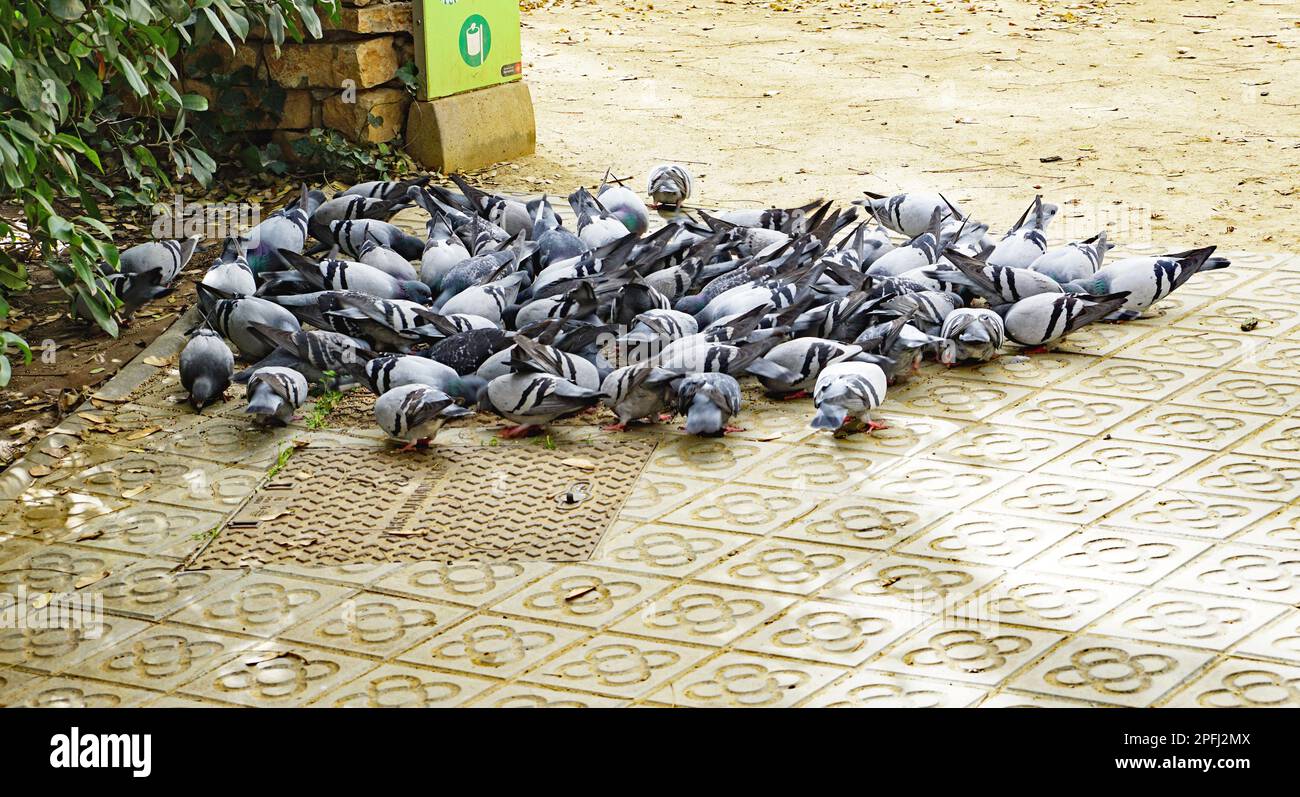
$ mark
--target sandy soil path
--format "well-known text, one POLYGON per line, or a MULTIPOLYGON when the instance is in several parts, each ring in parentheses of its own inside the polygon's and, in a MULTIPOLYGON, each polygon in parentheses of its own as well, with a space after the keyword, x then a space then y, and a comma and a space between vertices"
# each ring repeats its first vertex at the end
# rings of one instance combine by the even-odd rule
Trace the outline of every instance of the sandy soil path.
POLYGON ((993 1, 835 2, 824 0, 672 0, 612 3, 607 0, 546 0, 525 13, 525 67, 538 110, 538 156, 495 171, 494 181, 517 189, 565 191, 576 181, 596 181, 607 166, 642 183, 650 166, 665 160, 688 161, 699 179, 699 204, 726 207, 756 203, 795 204, 820 195, 851 199, 861 192, 938 187, 1002 231, 1037 190, 1064 206, 1056 237, 1085 237, 1107 225, 1119 241, 1177 246, 1214 242, 1233 249, 1286 250, 1300 243, 1294 212, 1300 199, 1300 5, 1280 0, 993 1))

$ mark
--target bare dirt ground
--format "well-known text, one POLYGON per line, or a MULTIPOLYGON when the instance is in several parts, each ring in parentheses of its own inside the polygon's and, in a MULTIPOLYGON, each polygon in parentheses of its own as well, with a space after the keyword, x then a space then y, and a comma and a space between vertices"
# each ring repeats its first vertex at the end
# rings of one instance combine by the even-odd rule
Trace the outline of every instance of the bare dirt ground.
POLYGON ((538 122, 538 155, 496 172, 502 186, 567 193, 576 181, 595 181, 607 166, 634 177, 639 190, 650 167, 667 159, 687 162, 697 176, 699 206, 793 205, 820 196, 852 199, 865 189, 880 192, 937 187, 1002 232, 1037 192, 1064 206, 1055 237, 1085 237, 1108 225, 1115 240, 1180 248, 1212 242, 1229 249, 1281 251, 1300 244, 1294 213, 1300 200, 1300 6, 1290 0, 1096 0, 1082 3, 1014 0, 861 2, 825 0, 666 0, 612 3, 607 0, 546 0, 524 15, 525 78, 531 85, 538 122))

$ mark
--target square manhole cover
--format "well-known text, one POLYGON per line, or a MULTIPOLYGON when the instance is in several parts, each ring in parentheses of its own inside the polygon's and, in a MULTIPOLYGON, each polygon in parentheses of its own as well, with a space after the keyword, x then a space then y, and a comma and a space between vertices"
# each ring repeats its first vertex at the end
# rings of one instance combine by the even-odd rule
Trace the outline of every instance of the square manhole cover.
POLYGON ((324 567, 358 563, 478 560, 580 561, 588 559, 618 513, 655 447, 653 440, 622 437, 552 451, 540 445, 438 445, 426 451, 401 453, 391 449, 309 448, 298 451, 277 475, 267 480, 223 526, 213 540, 193 561, 190 568, 240 568, 275 562, 324 567))

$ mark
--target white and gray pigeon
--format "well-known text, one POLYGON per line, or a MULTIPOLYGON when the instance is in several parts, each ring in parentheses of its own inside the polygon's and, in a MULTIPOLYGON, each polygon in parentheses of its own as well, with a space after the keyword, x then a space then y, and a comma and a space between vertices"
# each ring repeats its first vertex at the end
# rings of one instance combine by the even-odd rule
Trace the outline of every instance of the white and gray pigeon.
POLYGON ((234 365, 234 357, 225 341, 212 329, 201 327, 195 330, 180 355, 179 362, 180 378, 182 385, 189 394, 191 405, 197 413, 210 404, 222 398, 231 381, 234 365))
POLYGON ((202 283, 235 296, 251 296, 256 292, 257 286, 256 280, 238 238, 228 238, 225 243, 225 247, 218 261, 208 268, 201 280, 202 283))
POLYGON ((1029 267, 1030 271, 1046 275, 1061 284, 1088 277, 1100 269, 1107 252, 1116 245, 1107 242, 1107 233, 1103 231, 1090 238, 1083 241, 1072 242, 1063 247, 1047 251, 1036 259, 1029 267))
POLYGON ((623 223, 627 231, 642 236, 649 228, 649 213, 645 204, 635 192, 618 183, 606 183, 598 190, 597 199, 606 211, 623 223))
POLYGON ((358 253, 358 262, 380 270, 401 281, 411 281, 419 279, 417 271, 407 259, 393 250, 375 241, 371 240, 364 243, 358 253))
POLYGON ((1217 247, 1211 246, 1178 253, 1159 256, 1135 257, 1122 259, 1102 268, 1090 276, 1073 281, 1065 286, 1065 290, 1100 297, 1122 291, 1128 296, 1122 306, 1109 316, 1109 320, 1128 321, 1138 317, 1155 302, 1166 297, 1198 273, 1226 268, 1231 264, 1226 258, 1211 256, 1217 247))
POLYGON ((1030 269, 995 265, 951 251, 946 256, 959 273, 932 271, 928 275, 967 287, 993 304, 1013 302, 1039 294, 1059 294, 1065 290, 1059 283, 1048 275, 1030 269))
POLYGON ((156 269, 160 269, 160 284, 170 285, 192 257, 202 236, 195 235, 183 240, 152 241, 133 246, 119 253, 119 272, 125 274, 140 274, 156 269))
POLYGON ((294 204, 272 213, 263 221, 243 234, 240 239, 244 248, 246 260, 255 275, 260 276, 263 272, 279 268, 282 261, 279 252, 286 250, 301 254, 307 241, 309 217, 318 205, 304 183, 299 198, 294 204))
POLYGON ((1034 200, 1022 215, 1016 224, 994 247, 986 260, 993 265, 1014 268, 1026 269, 1047 251, 1045 231, 1059 209, 1056 205, 1042 202, 1042 196, 1036 196, 1034 200))
POLYGON ((569 202, 577 219, 578 236, 587 245, 595 249, 611 244, 629 235, 633 235, 619 218, 612 214, 584 188, 580 188, 569 197, 569 202))
POLYGON ((296 270, 284 277, 285 272, 277 272, 269 277, 263 288, 280 281, 299 278, 317 290, 358 291, 382 299, 405 299, 424 304, 431 298, 431 293, 425 284, 416 280, 399 280, 376 268, 357 262, 330 257, 318 263, 300 254, 280 249, 279 256, 296 270))
POLYGON ((939 213, 941 222, 951 218, 963 219, 967 215, 940 194, 928 192, 912 192, 886 196, 865 191, 866 199, 854 201, 867 209, 881 225, 910 238, 917 237, 931 228, 934 214, 939 213))
POLYGON ((595 405, 600 401, 603 395, 599 390, 581 387, 567 380, 549 373, 508 373, 491 380, 481 394, 479 402, 480 409, 491 412, 517 425, 502 431, 499 436, 509 438, 523 436, 550 423, 558 418, 595 405))
POLYGON ((1124 306, 1129 294, 1125 291, 1113 294, 1095 296, 1069 293, 1061 294, 1042 293, 1021 300, 1015 303, 994 308, 1002 317, 1007 338, 1018 345, 1029 348, 1040 348, 1055 342, 1069 333, 1114 313, 1124 306))
POLYGON ((813 391, 813 402, 817 412, 811 424, 811 428, 837 431, 859 431, 864 428, 870 431, 885 427, 871 419, 870 413, 882 404, 886 394, 888 380, 881 368, 875 364, 859 362, 842 362, 827 367, 819 375, 813 391))
POLYGON ((953 342, 956 362, 985 362, 997 356, 1005 341, 1005 332, 1002 317, 991 310, 983 308, 958 308, 948 315, 938 336, 953 342))
POLYGON ((585 358, 530 339, 522 334, 514 335, 513 345, 489 356, 475 372, 478 377, 489 382, 498 377, 525 367, 528 371, 552 374, 586 389, 595 390, 600 389, 602 382, 597 366, 585 358))
POLYGON ((471 286, 453 296, 440 306, 439 313, 445 315, 463 314, 486 318, 499 325, 505 310, 515 302, 521 288, 528 276, 520 271, 497 280, 480 285, 471 286))
POLYGON ((729 425, 730 420, 741 411, 741 396, 740 385, 734 377, 720 373, 703 373, 686 376, 677 383, 677 413, 685 417, 685 431, 691 435, 713 436, 732 431, 744 431, 729 425))
POLYGON ((781 343, 774 347, 765 355, 765 359, 782 367, 798 377, 796 381, 760 376, 759 381, 770 392, 792 398, 805 396, 813 387, 821 371, 832 364, 852 359, 863 352, 862 346, 814 337, 803 337, 781 343))
POLYGON ((412 355, 383 355, 369 360, 362 365, 355 364, 348 367, 350 373, 377 395, 381 395, 397 387, 408 385, 425 385, 471 403, 477 400, 477 392, 483 383, 472 376, 462 377, 451 367, 428 358, 412 355))
POLYGON ((430 181, 430 176, 423 176, 412 180, 392 181, 367 181, 354 185, 343 191, 336 194, 334 198, 357 196, 366 198, 388 200, 399 200, 406 197, 413 188, 418 190, 430 181))
POLYGON ((341 195, 321 203, 315 209, 308 220, 308 229, 310 234, 323 244, 332 245, 335 241, 331 225, 335 222, 353 219, 374 219, 385 221, 397 212, 409 206, 405 195, 390 200, 356 195, 341 195))
POLYGON ((669 407, 670 382, 678 376, 673 373, 654 368, 652 364, 634 364, 615 369, 608 374, 601 383, 602 400, 616 416, 616 422, 603 428, 607 431, 624 431, 630 422, 648 419, 652 422, 669 407))
POLYGON ((914 269, 921 268, 935 264, 954 235, 955 231, 944 232, 941 210, 936 209, 933 213, 930 228, 905 243, 878 257, 864 272, 873 276, 899 276, 914 269))
POLYGON ((515 327, 521 329, 535 323, 549 319, 570 319, 593 320, 599 304, 595 289, 591 282, 583 280, 564 293, 551 295, 531 301, 519 308, 515 316, 515 327))
POLYGON ((356 258, 367 241, 372 241, 394 250, 408 261, 421 259, 425 246, 425 241, 407 233, 389 222, 372 219, 350 219, 330 222, 329 229, 335 243, 344 254, 356 258))
POLYGON ((451 396, 431 386, 416 384, 408 384, 395 387, 382 394, 376 401, 374 407, 374 416, 381 429, 394 439, 407 443, 403 450, 410 450, 427 445, 434 439, 438 431, 448 420, 472 415, 473 411, 455 404, 451 396))
POLYGON ((259 369, 251 375, 247 383, 246 394, 248 405, 245 411, 250 414, 257 415, 265 425, 282 426, 288 423, 294 412, 305 402, 308 392, 307 379, 299 372, 290 368, 275 366, 268 366, 259 369))
POLYGON ((259 360, 270 354, 277 346, 253 330, 253 324, 260 324, 291 332, 301 331, 300 322, 289 310, 277 304, 254 296, 236 297, 207 285, 199 284, 198 291, 202 311, 209 324, 237 348, 242 359, 259 360))
POLYGON ((673 163, 656 166, 649 173, 647 185, 647 193, 657 206, 674 209, 679 207, 691 197, 693 189, 693 178, 685 166, 673 163))

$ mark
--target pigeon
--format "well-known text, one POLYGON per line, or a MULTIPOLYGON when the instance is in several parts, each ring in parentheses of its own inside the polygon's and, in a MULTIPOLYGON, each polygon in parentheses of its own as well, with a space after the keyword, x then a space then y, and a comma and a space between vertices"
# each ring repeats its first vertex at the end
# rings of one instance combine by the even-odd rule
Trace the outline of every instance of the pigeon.
POLYGON ((677 209, 690 198, 693 188, 693 179, 686 167, 678 164, 665 164, 654 167, 649 173, 647 185, 647 193, 658 207, 670 208, 677 209))
POLYGON ((930 274, 950 282, 966 286, 993 304, 1013 302, 1038 294, 1060 294, 1065 290, 1056 280, 1045 274, 1025 268, 994 265, 950 251, 948 255, 949 260, 960 274, 945 272, 930 274))
POLYGON ((645 204, 635 192, 618 183, 606 183, 598 190, 597 199, 607 212, 619 220, 629 232, 642 236, 649 228, 649 214, 645 204))
POLYGON ((1075 280, 1063 287, 1071 293, 1089 294, 1101 301, 1104 296, 1122 291, 1127 295, 1126 301, 1109 316, 1109 320, 1126 321, 1139 317, 1151 305, 1169 295, 1193 276, 1201 272, 1227 268, 1231 261, 1221 257, 1212 257, 1215 247, 1211 246, 1178 253, 1159 256, 1135 257, 1122 259, 1102 268, 1090 276, 1075 280))
POLYGON ((584 188, 580 188, 569 197, 569 202, 577 219, 578 237, 591 248, 596 249, 613 243, 628 235, 633 235, 619 218, 612 214, 584 188))
POLYGON ((452 297, 440 306, 439 311, 443 315, 456 314, 467 314, 485 318, 495 323, 500 323, 506 308, 514 303, 522 285, 527 279, 527 275, 521 272, 517 272, 497 280, 480 285, 471 286, 452 297))
POLYGON ((411 281, 419 279, 416 270, 409 261, 393 250, 372 240, 364 243, 358 253, 358 262, 380 270, 401 281, 411 281))
POLYGON ((864 428, 870 431, 886 427, 870 419, 870 412, 882 404, 887 388, 887 379, 881 368, 873 363, 853 362, 840 362, 827 367, 818 376, 813 393, 813 402, 817 412, 811 424, 812 428, 846 432, 859 431, 864 428))
POLYGON ((601 383, 601 391, 604 402, 615 415, 617 419, 616 423, 602 427, 607 431, 624 431, 632 421, 647 419, 653 420, 669 406, 669 386, 677 374, 654 368, 652 364, 633 364, 616 369, 608 374, 601 383))
POLYGON ((323 244, 332 245, 336 242, 332 228, 334 222, 355 219, 371 219, 386 221, 399 211, 409 206, 406 195, 392 199, 375 198, 358 195, 343 194, 321 203, 313 212, 308 222, 308 230, 311 235, 323 244))
POLYGON ((895 248, 879 257, 867 268, 866 273, 875 276, 899 276, 906 272, 936 263, 952 237, 953 232, 944 232, 942 225, 942 210, 934 209, 931 226, 928 230, 913 238, 907 244, 895 248))
POLYGON ((500 437, 511 438, 524 436, 548 424, 557 418, 593 406, 604 397, 599 390, 584 388, 553 374, 532 372, 507 374, 492 379, 480 393, 479 408, 491 412, 517 425, 501 432, 500 437))
POLYGON ((444 276, 440 284, 441 292, 434 301, 434 305, 441 308, 449 301, 469 288, 502 278, 517 270, 517 266, 524 259, 516 250, 506 249, 476 255, 453 266, 444 276))
POLYGON ((159 282, 163 285, 170 285, 189 261, 201 239, 198 234, 181 241, 174 240, 152 241, 130 247, 119 254, 119 273, 141 275, 156 269, 160 270, 159 282))
POLYGON ((499 376, 522 369, 555 375, 588 389, 595 390, 601 387, 601 376, 596 366, 584 358, 532 340, 522 334, 514 335, 512 346, 489 357, 477 370, 476 375, 487 382, 499 376))
POLYGON ((433 387, 417 384, 407 384, 392 388, 381 395, 374 404, 374 415, 378 424, 390 437, 408 443, 402 450, 406 451, 426 446, 447 420, 472 415, 472 410, 455 405, 452 397, 433 387))
POLYGON ((948 365, 955 363, 955 354, 951 343, 942 338, 925 333, 909 322, 911 314, 908 313, 892 321, 869 326, 852 341, 863 348, 865 352, 882 358, 874 361, 884 372, 890 384, 903 380, 918 369, 925 354, 932 353, 939 362, 948 365))
MULTIPOLYGON (((524 231, 531 236, 533 228, 533 219, 525 203, 503 196, 486 193, 470 185, 461 175, 452 174, 448 176, 463 193, 470 210, 483 219, 502 228, 512 237, 524 231)), ((434 192, 440 190, 435 187, 434 192)))
POLYGON ((789 399, 807 396, 821 371, 831 364, 852 359, 863 352, 862 346, 813 337, 802 337, 779 344, 765 354, 765 359, 786 369, 797 376, 797 382, 759 376, 759 382, 770 392, 789 399))
POLYGON ((242 359, 260 360, 275 350, 276 346, 253 330, 253 324, 259 324, 290 332, 302 331, 300 323, 290 311, 270 301, 256 297, 236 297, 207 285, 199 284, 197 289, 203 314, 209 324, 237 348, 242 359))
POLYGON ((523 328, 542 320, 571 318, 580 319, 592 319, 598 307, 598 300, 593 284, 584 280, 563 294, 549 296, 532 301, 517 310, 514 323, 517 328, 523 328))
POLYGON ((249 377, 246 390, 248 405, 245 412, 259 416, 263 424, 273 426, 283 426, 290 420, 293 413, 305 401, 308 391, 307 379, 297 371, 286 367, 268 366, 260 368, 249 377))
POLYGON ((256 292, 257 286, 256 279, 237 238, 227 238, 222 254, 217 261, 209 268, 201 279, 201 283, 235 296, 251 296, 256 292))
POLYGON ((351 375, 377 395, 381 395, 397 387, 408 385, 422 385, 434 388, 453 397, 472 403, 477 400, 478 391, 484 383, 472 375, 462 377, 451 367, 427 358, 411 355, 384 355, 371 359, 363 364, 355 363, 345 366, 351 375))
POLYGON ((709 436, 744 430, 727 425, 731 418, 740 412, 741 406, 741 396, 740 385, 734 377, 720 373, 701 373, 687 376, 677 383, 677 412, 686 418, 685 432, 694 435, 709 436))
MULTIPOLYGON (((157 267, 135 273, 113 272, 101 278, 119 305, 117 312, 127 324, 137 311, 148 302, 171 294, 175 289, 162 281, 163 275, 161 267, 157 267)), ((72 300, 72 315, 75 320, 86 321, 93 319, 94 314, 78 289, 72 300)))
POLYGON ((956 309, 964 306, 963 300, 954 293, 924 290, 907 293, 892 297, 880 303, 879 308, 899 316, 906 315, 915 327, 928 334, 937 334, 948 316, 956 309))
POLYGON ((387 222, 373 219, 351 219, 330 222, 329 231, 334 243, 343 253, 353 257, 358 257, 362 248, 369 240, 394 250, 407 261, 421 259, 425 246, 425 242, 407 233, 396 226, 387 222))
POLYGON ((997 356, 1006 339, 1002 317, 989 309, 959 308, 948 315, 943 324, 939 336, 954 343, 954 356, 956 362, 985 362, 997 356))
POLYGON ((390 201, 399 200, 408 196, 412 189, 418 190, 430 181, 430 175, 411 180, 395 181, 369 181, 357 184, 335 195, 334 199, 353 196, 390 201))
POLYGON ((923 192, 905 193, 887 196, 865 192, 866 200, 855 200, 855 204, 862 205, 882 226, 911 238, 921 235, 931 228, 934 215, 938 212, 940 223, 952 217, 959 219, 966 217, 959 209, 940 194, 923 192))
POLYGON ((240 239, 246 254, 246 260, 254 274, 260 276, 262 272, 280 268, 281 260, 279 254, 283 249, 299 254, 303 252, 308 234, 308 219, 316 206, 305 184, 302 184, 300 197, 295 204, 274 212, 263 221, 245 233, 240 239))
POLYGON ((1043 203, 1041 196, 1036 196, 1033 202, 1022 215, 1015 226, 997 243, 988 257, 988 263, 997 266, 1025 269, 1047 251, 1045 229, 1055 216, 1058 210, 1058 206, 1048 203, 1043 203))
POLYGON ((335 331, 352 330, 344 333, 362 337, 376 345, 395 350, 408 350, 415 342, 438 339, 444 336, 432 323, 433 313, 419 303, 398 299, 380 299, 354 291, 317 293, 318 308, 322 309, 325 319, 335 331), (331 309, 325 309, 329 303, 337 306, 331 309), (339 320, 345 320, 347 324, 338 324, 339 320))
POLYGON ((497 327, 479 329, 473 329, 453 334, 433 345, 423 354, 427 357, 450 367, 463 376, 473 374, 495 353, 511 345, 511 336, 497 327))
POLYGON ((1128 290, 1118 293, 1103 295, 1092 295, 1068 293, 1062 294, 1043 293, 1028 297, 1015 303, 994 308, 1002 317, 1007 338, 1022 347, 1039 349, 1088 324, 1106 317, 1124 307, 1129 295, 1128 290))
POLYGON ((263 286, 262 290, 278 282, 294 283, 300 277, 302 281, 318 290, 348 290, 357 291, 382 299, 405 299, 424 304, 431 298, 431 293, 424 283, 414 280, 399 280, 382 271, 359 262, 337 259, 332 256, 318 263, 300 254, 287 250, 280 250, 278 254, 296 271, 284 277, 279 276, 285 272, 277 272, 263 286))
POLYGON ((229 387, 233 373, 234 359, 229 347, 213 329, 200 327, 195 330, 180 355, 179 362, 180 380, 190 397, 190 403, 196 412, 201 412, 203 408, 223 397, 225 390, 229 387))
POLYGON ((1063 247, 1046 252, 1033 261, 1029 267, 1030 271, 1046 275, 1062 285, 1067 283, 1090 276, 1100 269, 1106 254, 1114 245, 1107 242, 1107 234, 1103 231, 1091 238, 1078 242, 1073 242, 1063 247))

